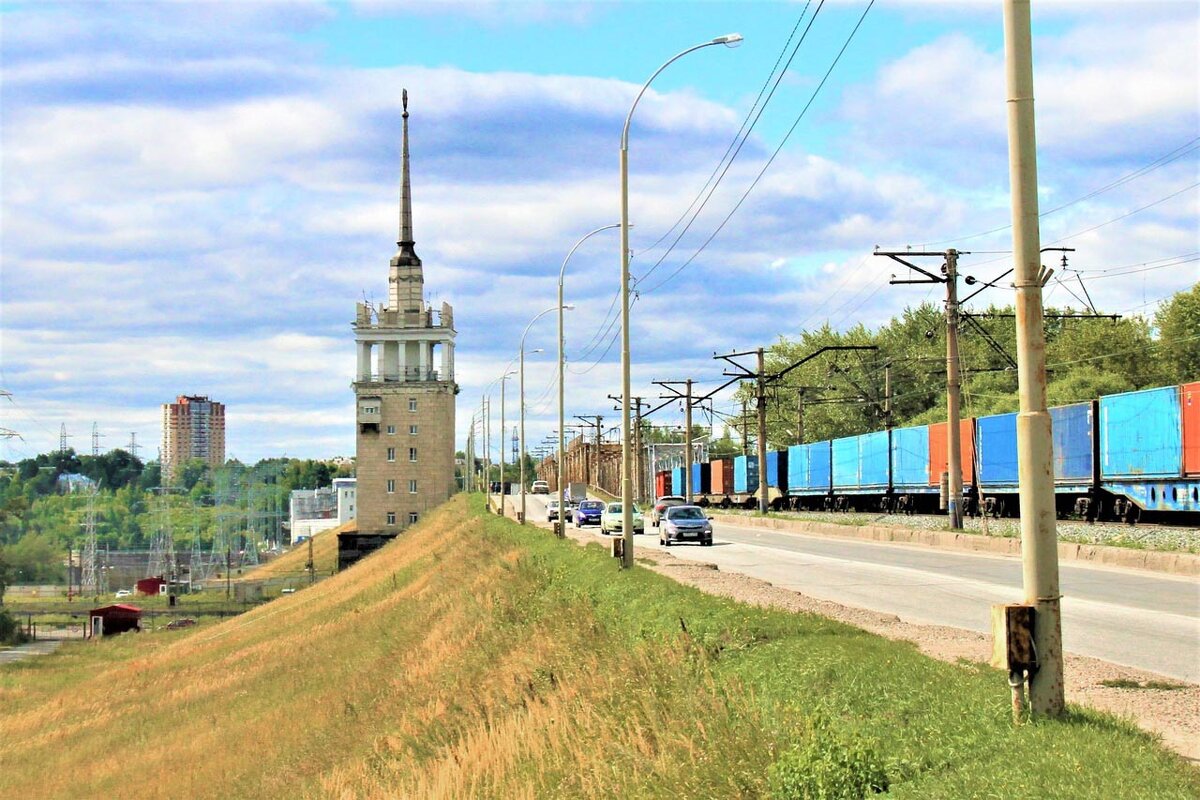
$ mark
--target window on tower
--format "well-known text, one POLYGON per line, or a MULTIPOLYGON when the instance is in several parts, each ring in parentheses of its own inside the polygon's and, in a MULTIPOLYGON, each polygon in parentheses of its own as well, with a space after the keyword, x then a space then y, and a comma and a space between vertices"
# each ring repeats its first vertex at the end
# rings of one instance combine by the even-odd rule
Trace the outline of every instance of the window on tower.
POLYGON ((416 398, 409 398, 409 412, 417 412, 417 402, 416 398))
POLYGON ((388 447, 386 453, 387 461, 391 462, 395 461, 395 447, 388 447))
POLYGON ((386 512, 386 525, 396 525, 396 513, 392 511, 386 512))

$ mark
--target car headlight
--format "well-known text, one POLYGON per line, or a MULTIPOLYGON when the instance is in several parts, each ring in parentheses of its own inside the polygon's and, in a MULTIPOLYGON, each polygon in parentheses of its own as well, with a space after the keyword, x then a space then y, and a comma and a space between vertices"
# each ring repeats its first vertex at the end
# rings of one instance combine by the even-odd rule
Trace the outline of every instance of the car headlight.
POLYGON ((672 534, 677 533, 677 526, 672 523, 667 522, 665 526, 667 533, 672 534))

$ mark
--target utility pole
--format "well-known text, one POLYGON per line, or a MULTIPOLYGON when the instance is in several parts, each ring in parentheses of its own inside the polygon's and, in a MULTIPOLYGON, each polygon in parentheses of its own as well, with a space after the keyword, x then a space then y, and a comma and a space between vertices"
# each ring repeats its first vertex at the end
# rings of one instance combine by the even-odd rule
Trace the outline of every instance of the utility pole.
POLYGON ((697 401, 693 396, 693 380, 689 378, 681 381, 653 381, 654 385, 659 385, 673 394, 659 396, 669 403, 677 399, 683 401, 684 413, 684 485, 681 490, 687 504, 691 504, 693 500, 692 481, 692 469, 694 462, 694 450, 692 430, 692 409, 697 401), (686 389, 682 393, 675 389, 675 385, 683 385, 686 389))
POLYGON ((1033 638, 1038 662, 1029 677, 1030 710, 1035 715, 1060 716, 1065 708, 1061 632, 1060 597, 1052 449, 1052 426, 1046 403, 1046 376, 1040 243, 1030 11, 1029 0, 1004 0, 1004 14, 1009 152, 1012 205, 1012 222, 1017 321, 1018 375, 1020 405, 1017 424, 1024 600, 1035 609, 1033 638))
POLYGON ((636 448, 634 461, 637 478, 635 482, 635 501, 642 503, 646 495, 645 462, 643 447, 642 414, 643 407, 649 404, 644 402, 642 397, 633 397, 633 402, 635 421, 635 443, 636 448))
POLYGON ((66 453, 68 449, 67 439, 71 438, 67 433, 65 423, 60 424, 59 453, 66 453))
MULTIPOLYGON (((758 504, 760 512, 765 514, 768 506, 766 465, 767 437, 766 415, 767 405, 767 387, 780 381, 790 372, 803 364, 828 351, 877 350, 873 345, 843 345, 822 347, 781 370, 770 374, 766 372, 764 347, 751 351, 721 355, 713 355, 715 359, 723 360, 740 370, 736 372, 724 371, 723 375, 732 379, 714 391, 718 391, 739 380, 753 380, 755 384, 755 394, 757 405, 757 455, 759 476, 758 487, 758 504), (733 359, 750 355, 756 355, 756 367, 753 371, 733 359)), ((743 454, 748 455, 748 431, 749 423, 743 399, 742 407, 743 427, 743 454)), ((801 390, 800 406, 802 423, 803 394, 801 390)))
POLYGON ((231 566, 231 548, 226 548, 225 567, 226 587, 225 591, 227 600, 231 597, 231 578, 230 574, 231 566))
POLYGON ((99 433, 97 422, 93 422, 91 437, 91 455, 97 458, 100 454, 100 440, 104 435, 99 433))
POLYGON ((505 387, 508 377, 507 374, 500 379, 501 389, 500 424, 500 438, 499 443, 500 465, 500 513, 502 517, 506 516, 505 460, 504 433, 505 435, 505 387))
POLYGON ((892 399, 892 385, 891 364, 890 362, 885 365, 885 384, 884 407, 884 416, 886 429, 891 430, 894 424, 893 420, 892 399))
POLYGON ((760 347, 757 351, 757 370, 756 393, 758 432, 757 450, 758 470, 758 504, 760 513, 766 514, 768 509, 768 487, 766 457, 767 447, 766 407, 767 409, 765 358, 764 349, 760 347))
POLYGON ((131 432, 130 437, 130 441, 127 447, 131 455, 135 458, 137 457, 137 451, 143 447, 139 445, 138 446, 136 436, 137 436, 136 432, 131 432))
POLYGON ((957 251, 949 248, 945 255, 945 271, 947 291, 946 310, 947 340, 947 432, 949 487, 948 513, 951 529, 962 529, 962 495, 960 397, 961 385, 958 340, 959 312, 957 294, 957 251))
POLYGON ((797 416, 797 444, 804 444, 804 425, 805 397, 806 387, 798 387, 798 393, 797 416))
POLYGON ((741 400, 741 411, 740 415, 742 448, 742 452, 743 456, 748 456, 749 452, 748 431, 748 417, 745 399, 741 400))
POLYGON ((962 488, 960 414, 960 371, 958 341, 958 332, 960 317, 957 287, 958 279, 957 258, 965 252, 949 249, 943 252, 877 251, 875 255, 890 258, 925 277, 917 279, 896 279, 893 275, 891 285, 941 283, 946 285, 945 315, 946 321, 947 345, 946 367, 947 371, 947 447, 948 515, 951 528, 962 529, 962 488), (918 257, 939 257, 944 259, 941 275, 934 274, 905 259, 918 257))

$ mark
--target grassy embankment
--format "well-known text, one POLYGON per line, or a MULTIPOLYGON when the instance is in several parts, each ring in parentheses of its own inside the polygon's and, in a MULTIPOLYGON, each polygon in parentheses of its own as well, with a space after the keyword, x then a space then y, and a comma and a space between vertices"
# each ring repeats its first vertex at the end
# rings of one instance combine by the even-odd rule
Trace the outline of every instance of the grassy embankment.
POLYGON ((829 783, 885 774, 892 795, 903 797, 1196 797, 1200 790, 1197 773, 1127 724, 1090 712, 1013 729, 1003 677, 991 669, 955 666, 925 658, 913 649, 819 617, 764 610, 703 594, 641 568, 622 574, 596 544, 585 549, 482 512, 482 499, 458 497, 383 551, 335 577, 216 625, 67 646, 58 654, 0 669, 0 796, 93 797, 145 791, 164 797, 752 797, 821 775, 829 783))

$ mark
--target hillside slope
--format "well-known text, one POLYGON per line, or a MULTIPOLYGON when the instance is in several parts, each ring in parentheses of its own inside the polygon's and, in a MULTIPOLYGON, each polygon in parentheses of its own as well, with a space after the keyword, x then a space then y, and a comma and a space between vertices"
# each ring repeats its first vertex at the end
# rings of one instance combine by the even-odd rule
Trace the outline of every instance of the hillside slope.
MULTIPOLYGON (((235 578, 241 581, 275 580, 307 577, 306 565, 309 557, 308 542, 303 542, 274 559, 235 578)), ((337 558, 337 534, 344 532, 352 532, 357 530, 357 520, 351 520, 343 525, 317 533, 312 538, 312 554, 317 576, 329 576, 336 570, 337 558)))
POLYGON ((174 633, 131 635, 73 646, 39 662, 0 669, 0 796, 65 798, 129 796, 243 798, 354 797, 753 797, 814 781, 848 784, 885 777, 895 797, 1194 797, 1200 787, 1194 772, 1129 726, 1094 714, 1014 729, 1008 719, 1007 690, 998 672, 937 663, 902 645, 821 618, 758 609, 702 594, 642 569, 623 574, 597 546, 584 549, 482 512, 482 500, 459 496, 383 550, 341 574, 222 623, 174 633))

